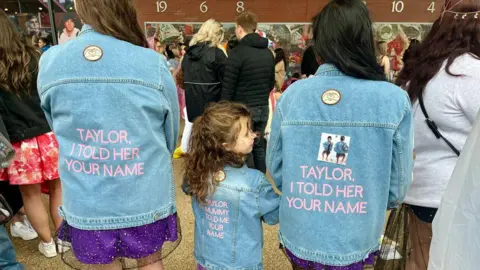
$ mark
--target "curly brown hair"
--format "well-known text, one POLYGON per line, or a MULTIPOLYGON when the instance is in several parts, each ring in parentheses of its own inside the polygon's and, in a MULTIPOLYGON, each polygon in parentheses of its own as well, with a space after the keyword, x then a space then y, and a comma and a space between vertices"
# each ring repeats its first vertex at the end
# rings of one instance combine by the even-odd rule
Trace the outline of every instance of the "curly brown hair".
POLYGON ((241 128, 240 120, 247 118, 250 125, 250 114, 245 105, 225 101, 221 101, 210 106, 205 110, 203 115, 199 117, 194 121, 189 144, 189 149, 186 155, 185 166, 186 180, 190 190, 190 194, 195 197, 198 202, 202 204, 206 204, 208 196, 214 193, 216 184, 212 176, 218 172, 223 170, 225 166, 240 166, 245 164, 246 156, 242 154, 235 153, 226 149, 224 143, 234 146, 241 128))
POLYGON ((6 14, 6 13, 0 10, 0 87, 1 91, 9 92, 18 95, 25 94, 29 95, 32 87, 37 78, 38 68, 38 61, 41 53, 33 47, 22 42, 20 35, 16 32, 15 27, 6 14))

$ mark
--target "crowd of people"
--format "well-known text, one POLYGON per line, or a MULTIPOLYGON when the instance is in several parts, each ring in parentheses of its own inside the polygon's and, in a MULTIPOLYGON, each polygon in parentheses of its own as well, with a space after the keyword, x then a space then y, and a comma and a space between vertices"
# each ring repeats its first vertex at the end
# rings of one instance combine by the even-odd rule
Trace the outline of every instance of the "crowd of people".
MULTIPOLYGON (((250 270, 268 268, 262 263, 263 224, 279 225, 279 244, 294 269, 356 270, 368 266, 378 269, 449 270, 447 256, 460 265, 472 260, 470 254, 443 254, 435 243, 444 243, 451 235, 436 233, 432 223, 442 203, 442 196, 452 188, 450 179, 458 162, 476 162, 468 159, 458 160, 464 149, 480 108, 480 55, 479 0, 447 0, 443 11, 422 43, 411 39, 396 62, 400 68, 392 72, 392 60, 385 43, 374 40, 368 8, 359 0, 332 0, 311 20, 314 44, 305 51, 301 73, 288 78, 286 53, 257 32, 257 14, 246 10, 235 17, 235 37, 226 37, 221 23, 213 19, 207 20, 187 44, 164 44, 157 36, 147 39, 138 23, 136 11, 132 1, 96 0, 76 0, 75 9, 84 24, 80 32, 71 24, 65 26, 75 37, 55 47, 43 37, 36 48, 19 35, 5 13, 0 10, 0 164, 0 221, 3 225, 10 219, 10 235, 28 240, 39 238, 38 251, 48 258, 62 254, 63 262, 74 269, 164 269, 162 261, 181 243, 182 235, 176 204, 173 158, 184 158, 182 191, 190 197, 195 220, 193 253, 199 270, 243 269, 250 270), (41 193, 48 193, 50 210, 45 209, 41 193), (180 137, 180 119, 182 115, 186 123, 180 137), (58 236, 50 230, 50 219, 58 236), (400 227, 405 231, 400 238, 397 233, 400 227)), ((24 269, 17 260, 5 226, 0 225, 0 270, 24 269)), ((455 233, 466 239, 478 226, 455 233)))

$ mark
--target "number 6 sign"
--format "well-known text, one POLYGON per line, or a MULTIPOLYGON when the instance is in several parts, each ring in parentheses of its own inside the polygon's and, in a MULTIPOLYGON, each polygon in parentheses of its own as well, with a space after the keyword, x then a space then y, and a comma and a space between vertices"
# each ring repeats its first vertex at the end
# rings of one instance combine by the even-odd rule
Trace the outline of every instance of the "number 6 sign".
POLYGON ((202 13, 206 13, 208 10, 208 6, 206 5, 207 1, 203 1, 205 2, 202 2, 200 6, 200 10, 202 13))

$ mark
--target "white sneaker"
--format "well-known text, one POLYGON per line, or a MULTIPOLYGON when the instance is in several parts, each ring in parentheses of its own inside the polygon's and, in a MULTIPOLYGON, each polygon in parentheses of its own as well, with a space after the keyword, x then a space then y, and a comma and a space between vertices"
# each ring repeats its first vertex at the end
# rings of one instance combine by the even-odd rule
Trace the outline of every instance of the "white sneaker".
POLYGON ((54 240, 53 242, 53 238, 50 242, 51 243, 42 243, 44 242, 40 241, 38 248, 39 246, 39 250, 45 257, 50 258, 57 256, 56 246, 54 240))
POLYGON ((15 222, 10 225, 10 229, 12 237, 21 237, 24 241, 32 240, 38 237, 38 235, 33 228, 30 227, 21 222, 15 222))
POLYGON ((59 240, 58 238, 57 243, 58 252, 61 254, 65 253, 71 249, 71 243, 63 241, 60 238, 59 240))

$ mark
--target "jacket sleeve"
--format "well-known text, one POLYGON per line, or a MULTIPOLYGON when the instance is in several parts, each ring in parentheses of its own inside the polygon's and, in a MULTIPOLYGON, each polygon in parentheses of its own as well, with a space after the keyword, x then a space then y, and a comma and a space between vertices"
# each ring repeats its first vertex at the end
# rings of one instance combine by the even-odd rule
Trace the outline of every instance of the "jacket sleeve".
POLYGON ((235 93, 239 75, 241 68, 242 62, 238 53, 238 49, 233 51, 227 59, 225 65, 225 71, 223 79, 223 83, 221 99, 224 100, 233 100, 235 93))
POLYGON ((272 120, 269 141, 267 148, 267 168, 272 177, 277 188, 282 192, 282 167, 283 163, 282 146, 282 137, 281 130, 282 114, 280 106, 282 102, 282 97, 280 97, 279 101, 278 101, 274 111, 274 115, 272 120))
POLYGON ((411 105, 408 97, 405 93, 405 114, 397 129, 394 134, 393 149, 393 155, 391 169, 390 189, 389 193, 388 208, 396 208, 401 205, 412 182, 413 164, 413 149, 414 145, 413 138, 413 115, 411 109, 411 105))
POLYGON ((169 150, 173 155, 177 143, 179 132, 180 119, 179 104, 178 100, 177 91, 173 78, 170 74, 169 70, 165 65, 165 70, 161 71, 163 79, 163 91, 164 95, 168 101, 170 109, 167 113, 165 120, 165 128, 166 142, 169 150))
POLYGON ((279 223, 279 212, 280 196, 275 192, 271 183, 269 183, 265 176, 266 175, 261 174, 261 178, 259 188, 258 201, 260 213, 263 222, 270 225, 275 225, 279 223))

